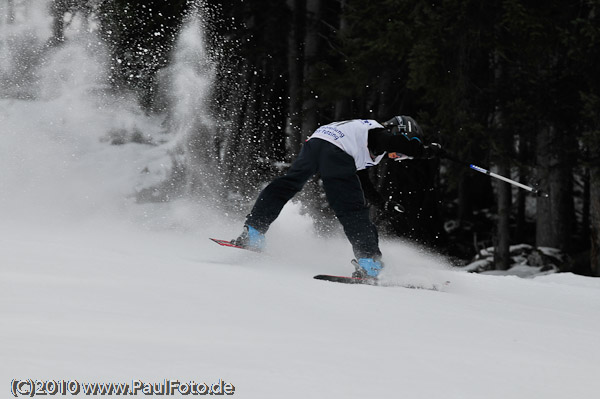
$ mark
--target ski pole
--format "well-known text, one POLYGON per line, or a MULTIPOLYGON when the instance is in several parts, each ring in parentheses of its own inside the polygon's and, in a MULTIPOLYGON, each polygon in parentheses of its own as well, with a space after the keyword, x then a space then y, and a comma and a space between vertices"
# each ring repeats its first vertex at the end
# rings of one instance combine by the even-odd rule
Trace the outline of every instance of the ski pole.
POLYGON ((538 196, 544 197, 548 197, 548 194, 534 188, 515 181, 485 169, 473 164, 470 164, 469 167, 474 170, 487 175, 498 179, 513 185, 529 191, 538 196))
POLYGON ((476 165, 465 162, 458 159, 449 154, 444 152, 441 156, 442 158, 446 158, 457 163, 462 164, 476 171, 487 175, 503 181, 518 187, 526 190, 538 196, 547 198, 548 194, 541 191, 537 189, 518 182, 508 178, 485 169, 476 165))

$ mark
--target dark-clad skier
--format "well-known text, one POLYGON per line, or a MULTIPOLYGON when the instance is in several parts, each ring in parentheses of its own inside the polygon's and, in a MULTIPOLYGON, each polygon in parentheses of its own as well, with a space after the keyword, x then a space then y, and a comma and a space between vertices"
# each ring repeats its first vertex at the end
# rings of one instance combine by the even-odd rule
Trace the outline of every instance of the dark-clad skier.
POLYGON ((366 278, 376 278, 383 267, 376 228, 369 218, 369 210, 364 196, 373 204, 388 210, 402 211, 401 205, 382 198, 374 188, 366 173, 367 168, 378 164, 387 153, 397 157, 430 158, 439 154, 441 147, 435 143, 425 145, 420 141, 421 129, 412 117, 405 116, 397 116, 381 124, 375 120, 365 119, 358 119, 335 122, 319 127, 304 144, 299 155, 286 174, 273 180, 260 194, 245 222, 242 234, 231 242, 255 250, 262 250, 265 245, 265 234, 271 224, 278 216, 284 206, 304 185, 316 173, 320 174, 328 202, 342 225, 357 260, 354 276, 366 278))

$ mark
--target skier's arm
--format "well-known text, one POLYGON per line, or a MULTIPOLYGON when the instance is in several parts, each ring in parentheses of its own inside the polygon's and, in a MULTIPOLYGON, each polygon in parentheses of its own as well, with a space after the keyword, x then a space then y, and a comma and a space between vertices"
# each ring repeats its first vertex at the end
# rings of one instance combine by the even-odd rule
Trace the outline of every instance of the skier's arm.
POLYGON ((384 205, 385 201, 383 197, 375 188, 371 180, 367 169, 357 171, 357 177, 358 175, 366 200, 371 204, 380 207, 384 205))
POLYGON ((359 177, 365 197, 368 203, 380 209, 381 211, 395 215, 405 212, 404 206, 390 198, 386 200, 375 188, 369 176, 367 169, 363 170, 357 171, 357 176, 359 177))
POLYGON ((424 150, 424 146, 418 138, 409 138, 403 134, 394 135, 385 129, 378 128, 369 130, 368 137, 368 148, 375 154, 380 154, 384 152, 395 152, 418 158, 422 157, 424 150))

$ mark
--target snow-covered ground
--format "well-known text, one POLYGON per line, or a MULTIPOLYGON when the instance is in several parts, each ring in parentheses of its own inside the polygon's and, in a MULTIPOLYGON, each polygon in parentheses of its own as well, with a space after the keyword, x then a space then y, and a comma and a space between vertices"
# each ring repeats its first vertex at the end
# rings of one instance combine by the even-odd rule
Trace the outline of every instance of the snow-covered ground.
POLYGON ((239 233, 241 219, 219 215, 200 202, 182 200, 164 204, 136 204, 130 196, 145 167, 161 148, 132 143, 114 147, 101 140, 101 133, 75 134, 86 129, 64 117, 63 138, 47 117, 55 103, 2 100, 3 130, 1 143, 0 248, 0 376, 7 398, 12 379, 76 380, 80 382, 160 382, 167 379, 213 383, 221 379, 234 385, 236 398, 534 398, 594 398, 600 390, 600 348, 597 337, 600 326, 600 280, 560 273, 533 279, 479 275, 453 271, 441 261, 399 242, 382 243, 388 267, 385 278, 402 282, 437 283, 451 281, 445 292, 336 284, 311 279, 317 273, 349 273, 351 252, 343 237, 322 240, 313 235, 312 221, 291 203, 269 233, 269 249, 266 255, 220 247, 208 240, 210 236, 229 238, 239 233))
POLYGON ((75 45, 55 53, 45 66, 53 90, 34 101, 0 99, 0 397, 11 397, 12 379, 68 380, 81 382, 158 383, 169 380, 212 384, 222 380, 235 387, 234 398, 596 398, 600 389, 600 280, 563 273, 525 279, 512 276, 490 276, 454 271, 441 260, 395 240, 381 243, 387 267, 383 278, 391 282, 427 284, 451 282, 444 292, 388 287, 352 286, 313 280, 316 273, 348 274, 352 271, 350 246, 342 236, 325 239, 315 237, 312 220, 301 214, 298 204, 289 204, 268 234, 268 251, 264 254, 219 247, 207 238, 232 238, 240 232, 243 215, 222 215, 200 200, 184 199, 162 204, 136 204, 134 193, 168 174, 169 136, 163 133, 160 121, 147 116, 130 102, 94 95, 102 87, 86 86, 102 73, 85 67, 96 64, 75 45), (110 131, 143 131, 155 145, 139 144, 110 145, 110 131), (82 84, 73 84, 72 72, 83 73, 82 84), (79 55, 81 59, 65 69, 65 61, 79 55))

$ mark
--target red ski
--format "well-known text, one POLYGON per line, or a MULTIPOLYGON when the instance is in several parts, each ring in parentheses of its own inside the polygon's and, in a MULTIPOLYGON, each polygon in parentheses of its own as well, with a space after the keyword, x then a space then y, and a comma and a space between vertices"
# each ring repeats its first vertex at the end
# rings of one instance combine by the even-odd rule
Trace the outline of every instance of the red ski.
POLYGON ((210 238, 210 240, 211 240, 218 244, 222 246, 235 248, 253 251, 254 252, 261 252, 256 250, 255 250, 234 244, 229 240, 224 240, 220 239, 210 238))

